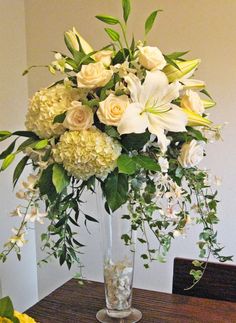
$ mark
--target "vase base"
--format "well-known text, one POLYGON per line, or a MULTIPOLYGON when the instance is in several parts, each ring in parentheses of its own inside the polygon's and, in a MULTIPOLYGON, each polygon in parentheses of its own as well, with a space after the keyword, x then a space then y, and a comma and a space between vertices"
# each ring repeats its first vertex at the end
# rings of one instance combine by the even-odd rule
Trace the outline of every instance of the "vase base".
POLYGON ((107 311, 106 309, 103 309, 98 312, 97 313, 96 317, 99 322, 104 323, 116 323, 120 322, 125 323, 135 323, 140 321, 142 317, 142 313, 138 310, 133 308, 131 310, 131 314, 127 317, 122 319, 120 318, 110 318, 112 317, 108 316, 107 311))

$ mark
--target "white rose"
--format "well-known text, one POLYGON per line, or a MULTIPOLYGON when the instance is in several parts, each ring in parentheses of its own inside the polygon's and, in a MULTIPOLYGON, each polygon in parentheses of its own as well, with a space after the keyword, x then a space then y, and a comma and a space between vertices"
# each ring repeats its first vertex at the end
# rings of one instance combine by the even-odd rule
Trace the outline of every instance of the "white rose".
POLYGON ((181 149, 180 155, 178 158, 178 160, 182 167, 187 168, 194 167, 199 164, 201 160, 202 160, 204 155, 204 151, 203 146, 199 144, 196 140, 192 140, 191 142, 183 144, 182 148, 181 149))
POLYGON ((190 110, 198 114, 202 115, 204 111, 205 111, 203 102, 202 102, 200 97, 198 93, 191 90, 187 90, 184 96, 182 97, 181 102, 181 107, 184 109, 190 110))
POLYGON ((163 55, 160 50, 156 47, 146 46, 142 47, 139 47, 139 55, 138 59, 140 64, 144 67, 149 70, 153 70, 157 69, 161 70, 165 67, 166 63, 165 59, 163 55))
POLYGON ((77 75, 77 84, 79 88, 95 88, 105 86, 110 80, 113 74, 112 70, 107 70, 104 66, 102 62, 99 62, 95 63, 91 63, 87 65, 83 65, 81 70, 77 75))
POLYGON ((115 96, 114 94, 110 94, 105 100, 99 103, 99 108, 97 112, 98 117, 101 122, 107 125, 119 126, 118 125, 124 112, 128 106, 129 104, 129 99, 127 95, 115 96))
POLYGON ((72 107, 67 111, 65 121, 64 119, 63 126, 66 128, 73 131, 79 131, 88 129, 92 126, 93 122, 93 113, 91 108, 87 106, 81 104, 81 102, 75 101, 72 102, 72 107))
POLYGON ((111 59, 113 54, 113 51, 109 50, 101 50, 103 51, 99 51, 92 56, 93 59, 97 62, 102 62, 104 66, 108 67, 111 63, 111 59))

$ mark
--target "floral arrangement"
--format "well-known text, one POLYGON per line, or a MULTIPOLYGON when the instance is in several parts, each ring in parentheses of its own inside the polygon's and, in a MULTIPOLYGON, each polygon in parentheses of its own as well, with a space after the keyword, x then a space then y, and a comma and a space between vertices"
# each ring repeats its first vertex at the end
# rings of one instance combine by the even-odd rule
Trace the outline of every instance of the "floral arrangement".
POLYGON ((0 300, 0 323, 36 323, 36 321, 27 315, 26 314, 22 314, 16 311, 14 311, 14 308, 11 300, 8 296, 1 299, 0 300))
MULTIPOLYGON (((157 260, 163 262, 174 238, 185 234, 190 226, 196 223, 203 227, 196 245, 200 248, 200 258, 207 258, 211 254, 221 261, 231 260, 231 257, 221 255, 222 247, 217 241, 217 233, 213 226, 218 222, 217 209, 217 192, 214 187, 214 177, 206 170, 200 168, 199 163, 204 157, 206 144, 220 138, 221 126, 213 124, 209 117, 209 109, 216 105, 207 91, 204 81, 196 80, 193 75, 200 65, 200 59, 185 60, 186 52, 174 52, 170 54, 163 54, 159 48, 147 44, 147 37, 160 11, 156 10, 145 20, 144 41, 136 41, 133 36, 131 43, 127 38, 127 23, 131 8, 129 0, 123 0, 123 21, 113 16, 101 15, 95 17, 107 25, 105 31, 110 39, 109 45, 95 51, 75 29, 66 32, 64 36, 66 46, 70 54, 56 52, 55 59, 48 67, 51 74, 62 73, 62 79, 49 86, 38 91, 30 101, 25 124, 27 130, 14 132, 0 131, 0 141, 13 139, 7 149, 1 153, 2 164, 1 171, 6 170, 20 153, 24 157, 18 162, 13 175, 13 185, 16 185, 24 169, 29 166, 33 171, 27 181, 23 181, 20 190, 16 193, 18 198, 26 201, 26 205, 19 205, 11 215, 21 218, 20 226, 13 229, 13 234, 5 245, 0 257, 4 262, 11 250, 15 250, 19 260, 27 231, 31 222, 37 221, 42 224, 45 218, 49 223, 46 232, 42 234, 42 248, 48 250, 48 257, 55 256, 62 265, 65 261, 70 269, 73 262, 80 262, 79 254, 83 244, 79 241, 76 228, 82 217, 86 226, 89 221, 97 222, 100 220, 84 213, 82 195, 85 190, 93 191, 100 185, 104 198, 107 212, 114 212, 126 203, 129 212, 122 217, 131 220, 130 232, 125 233, 122 237, 124 243, 129 244, 132 230, 137 230, 139 243, 147 245, 147 252, 141 255, 147 269, 150 261, 157 260), (156 236, 157 246, 152 246, 149 241, 149 234, 156 236), (40 211, 40 201, 45 202, 45 210, 40 211), (26 137, 24 141, 17 146, 19 139, 26 137)), ((195 281, 202 275, 203 263, 196 261, 197 270, 192 271, 195 281)))

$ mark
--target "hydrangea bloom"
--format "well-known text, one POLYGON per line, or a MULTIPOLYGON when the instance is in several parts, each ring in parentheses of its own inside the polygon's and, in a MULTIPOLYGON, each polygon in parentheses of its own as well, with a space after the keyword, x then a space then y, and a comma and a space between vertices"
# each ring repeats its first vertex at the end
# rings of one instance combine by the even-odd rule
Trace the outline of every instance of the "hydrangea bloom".
POLYGON ((87 130, 77 131, 69 131, 64 133, 61 137, 59 142, 53 150, 53 155, 56 162, 61 163, 69 173, 79 179, 85 180, 94 175, 100 178, 105 178, 116 166, 116 161, 121 152, 121 147, 118 142, 96 128, 93 127, 87 130))
POLYGON ((46 88, 36 92, 31 101, 27 114, 25 123, 27 130, 35 132, 40 138, 49 138, 53 136, 57 136, 62 134, 65 130, 62 124, 57 123, 53 124, 53 120, 57 115, 61 114, 69 109, 72 101, 79 99, 79 90, 69 86, 61 85, 57 85, 50 88, 46 88))

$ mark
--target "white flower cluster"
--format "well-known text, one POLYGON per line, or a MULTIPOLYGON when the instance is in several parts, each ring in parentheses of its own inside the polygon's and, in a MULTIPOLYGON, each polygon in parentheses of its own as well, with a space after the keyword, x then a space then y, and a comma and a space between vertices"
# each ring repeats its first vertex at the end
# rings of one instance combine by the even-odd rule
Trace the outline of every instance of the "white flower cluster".
POLYGON ((80 95, 78 89, 73 88, 69 86, 61 85, 57 85, 50 88, 40 90, 39 92, 36 92, 30 103, 30 105, 26 116, 26 120, 25 124, 27 129, 34 132, 41 138, 50 138, 53 136, 57 136, 62 134, 65 130, 62 124, 57 123, 53 123, 55 117, 63 113, 68 110, 71 106, 71 102, 79 99, 80 95))

